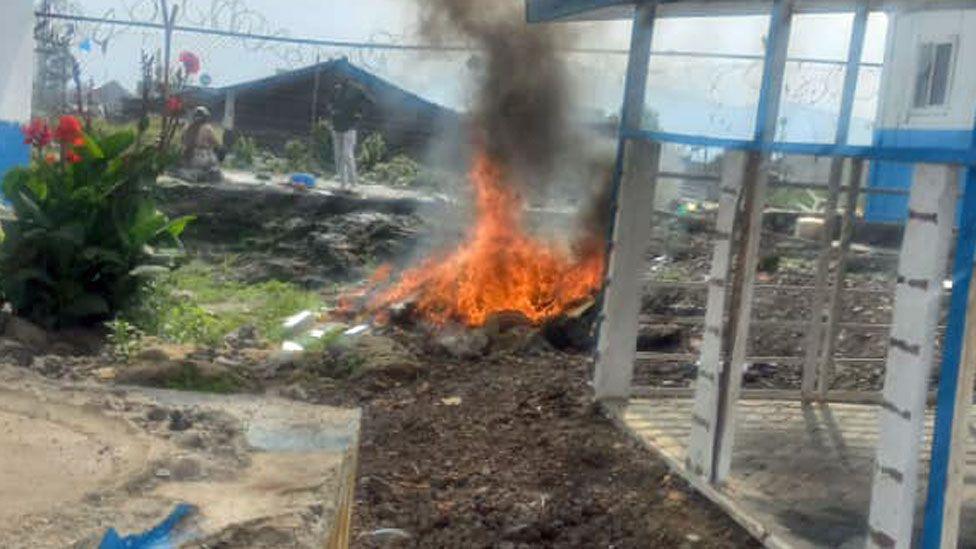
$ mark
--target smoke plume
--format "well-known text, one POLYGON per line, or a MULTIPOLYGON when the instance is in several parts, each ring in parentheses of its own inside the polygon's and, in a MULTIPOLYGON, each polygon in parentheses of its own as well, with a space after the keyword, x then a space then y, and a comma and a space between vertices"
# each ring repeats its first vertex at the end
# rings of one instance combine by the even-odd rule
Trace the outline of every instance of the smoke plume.
POLYGON ((571 37, 554 26, 527 25, 519 0, 417 0, 421 10, 421 32, 427 39, 444 42, 461 39, 478 48, 481 52, 469 62, 469 67, 476 72, 478 80, 476 104, 473 114, 479 134, 474 137, 492 157, 508 170, 514 181, 530 187, 542 185, 555 178, 561 161, 573 158, 574 133, 567 119, 569 100, 567 70, 558 50, 567 46, 571 37))

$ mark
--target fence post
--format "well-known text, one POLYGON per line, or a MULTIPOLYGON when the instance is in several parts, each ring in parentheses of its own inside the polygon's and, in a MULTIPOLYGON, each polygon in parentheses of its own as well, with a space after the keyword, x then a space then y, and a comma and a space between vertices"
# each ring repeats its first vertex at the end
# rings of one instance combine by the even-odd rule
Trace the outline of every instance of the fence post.
POLYGON ((908 549, 912 541, 921 447, 924 431, 928 379, 934 352, 942 295, 942 289, 954 220, 957 188, 952 167, 938 165, 917 165, 910 195, 909 214, 900 255, 883 395, 879 413, 879 438, 876 455, 870 512, 868 547, 908 549))
POLYGON ((660 144, 642 140, 628 140, 624 142, 623 172, 618 190, 616 214, 604 288, 593 383, 596 399, 601 400, 625 400, 629 397, 635 359, 642 286, 641 275, 650 238, 654 197, 660 150, 660 144))
POLYGON ((858 158, 852 160, 848 181, 848 190, 836 264, 834 284, 829 299, 826 338, 820 364, 820 370, 817 376, 817 389, 819 398, 825 399, 830 388, 834 374, 834 357, 839 334, 839 323, 842 312, 843 295, 847 269, 847 261, 853 238, 857 213, 857 204, 863 178, 864 160, 858 158))
POLYGON ((717 424, 720 400, 718 380, 722 378, 729 359, 725 352, 727 340, 725 325, 727 287, 731 272, 732 250, 732 234, 746 167, 746 152, 729 150, 724 153, 720 186, 720 200, 716 223, 710 272, 708 280, 708 293, 700 361, 695 387, 695 399, 692 415, 691 432, 686 467, 697 475, 707 479, 712 478, 716 439, 714 428, 717 424))

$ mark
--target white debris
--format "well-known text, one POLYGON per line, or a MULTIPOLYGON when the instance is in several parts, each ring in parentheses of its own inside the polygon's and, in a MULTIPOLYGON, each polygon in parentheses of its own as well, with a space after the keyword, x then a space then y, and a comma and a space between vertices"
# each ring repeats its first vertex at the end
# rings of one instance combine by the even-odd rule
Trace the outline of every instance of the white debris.
POLYGON ((311 328, 315 321, 315 314, 310 311, 306 310, 289 317, 285 320, 282 327, 286 335, 291 336, 311 328))
POLYGON ((282 350, 289 352, 304 352, 304 347, 298 343, 291 341, 286 341, 282 343, 282 350))
POLYGON ((351 336, 359 335, 365 332, 369 329, 369 324, 360 324, 345 331, 342 335, 351 336))

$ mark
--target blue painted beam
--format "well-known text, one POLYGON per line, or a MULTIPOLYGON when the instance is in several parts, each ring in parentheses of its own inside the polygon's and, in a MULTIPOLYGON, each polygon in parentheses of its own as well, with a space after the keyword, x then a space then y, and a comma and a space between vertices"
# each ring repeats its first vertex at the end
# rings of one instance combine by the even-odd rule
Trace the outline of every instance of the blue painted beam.
MULTIPOLYGON (((939 379, 928 489, 923 530, 922 545, 923 549, 940 549, 944 525, 948 473, 953 425, 953 421, 968 421, 968 415, 961 418, 954 418, 959 379, 961 355, 966 324, 968 297, 976 252, 976 166, 971 165, 967 171, 960 224, 957 240, 953 271, 953 284, 948 323, 943 344, 943 357, 939 379)), ((976 124, 974 124, 972 148, 976 150, 976 124)))
POLYGON ((853 111, 853 105, 860 72, 860 66, 864 48, 869 11, 867 0, 861 0, 857 6, 853 22, 845 73, 841 103, 841 107, 838 118, 838 124, 835 136, 835 143, 844 145, 848 142, 849 132, 853 111))
POLYGON ((866 159, 876 161, 887 161, 909 163, 927 163, 969 166, 976 166, 976 149, 940 149, 913 147, 891 147, 863 146, 817 143, 778 142, 764 143, 758 141, 708 137, 704 136, 645 130, 630 130, 622 132, 626 139, 644 139, 666 143, 702 147, 779 153, 806 156, 827 157, 835 156, 866 159))
POLYGON ((589 12, 605 8, 619 7, 636 4, 636 0, 526 0, 526 15, 528 23, 539 23, 550 22, 573 17, 589 12))

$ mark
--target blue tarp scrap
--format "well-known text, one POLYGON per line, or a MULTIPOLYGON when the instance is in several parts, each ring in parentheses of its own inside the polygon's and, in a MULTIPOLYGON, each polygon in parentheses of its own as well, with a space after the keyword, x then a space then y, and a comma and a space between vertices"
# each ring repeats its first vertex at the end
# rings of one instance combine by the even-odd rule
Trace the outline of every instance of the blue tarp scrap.
POLYGON ((198 508, 188 504, 179 504, 169 516, 158 525, 144 533, 121 537, 115 529, 111 528, 107 531, 100 544, 98 549, 167 549, 176 546, 176 538, 182 522, 196 513, 198 508))

